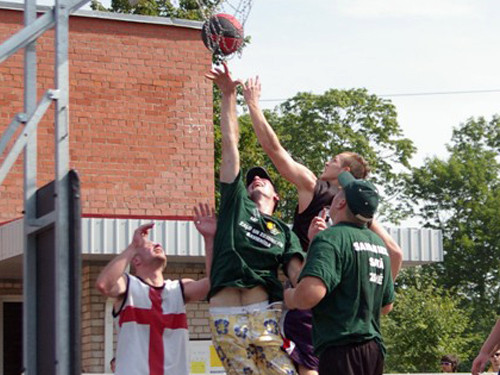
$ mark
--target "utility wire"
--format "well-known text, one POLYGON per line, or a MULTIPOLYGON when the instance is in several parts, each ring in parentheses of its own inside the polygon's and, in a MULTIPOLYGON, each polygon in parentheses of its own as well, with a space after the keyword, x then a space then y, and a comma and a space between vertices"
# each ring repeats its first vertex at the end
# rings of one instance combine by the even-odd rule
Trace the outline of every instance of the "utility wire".
MULTIPOLYGON (((487 89, 485 90, 474 90, 454 91, 432 92, 408 93, 386 94, 381 94, 376 96, 385 97, 401 97, 422 96, 426 96, 449 95, 470 94, 493 93, 499 93, 500 89, 487 89)), ((281 102, 291 99, 289 98, 287 99, 261 99, 260 102, 281 102)))

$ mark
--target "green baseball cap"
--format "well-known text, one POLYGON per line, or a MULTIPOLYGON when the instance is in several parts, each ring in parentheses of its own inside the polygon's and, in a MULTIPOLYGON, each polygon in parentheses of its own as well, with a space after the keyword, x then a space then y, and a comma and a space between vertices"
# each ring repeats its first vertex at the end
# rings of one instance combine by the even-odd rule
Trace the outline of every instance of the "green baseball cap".
POLYGON ((248 187, 253 181, 255 177, 255 176, 259 176, 260 178, 269 180, 275 189, 276 191, 276 187, 274 183, 266 169, 262 167, 257 166, 248 170, 246 177, 246 187, 248 187))
POLYGON ((356 179, 350 172, 344 171, 338 177, 339 184, 344 189, 347 204, 351 212, 360 220, 366 222, 372 220, 379 203, 379 194, 374 184, 366 180, 356 179))

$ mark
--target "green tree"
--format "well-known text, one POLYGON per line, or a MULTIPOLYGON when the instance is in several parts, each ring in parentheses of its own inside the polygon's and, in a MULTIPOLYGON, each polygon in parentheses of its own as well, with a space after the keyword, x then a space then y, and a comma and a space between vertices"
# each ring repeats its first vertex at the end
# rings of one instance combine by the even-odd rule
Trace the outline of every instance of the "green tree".
POLYGON ((461 298, 452 291, 437 287, 431 276, 419 274, 418 270, 411 269, 404 271, 402 277, 411 278, 411 285, 402 288, 398 288, 393 311, 381 319, 382 332, 387 349, 387 355, 385 367, 385 373, 440 372, 440 357, 446 354, 456 354, 463 363, 461 368, 465 371, 470 369, 468 360, 472 355, 471 343, 477 341, 468 331, 471 319, 468 312, 460 307, 461 298))
POLYGON ((417 205, 416 214, 421 217, 424 226, 441 229, 443 234, 444 261, 424 268, 422 272, 435 275, 436 285, 447 290, 452 288, 464 298, 460 299, 460 307, 471 311, 474 317, 467 331, 479 338, 471 346, 475 353, 486 338, 500 311, 500 216, 500 165, 499 161, 500 141, 500 117, 494 116, 490 121, 480 118, 476 119, 472 118, 454 130, 450 144, 447 146, 450 156, 444 160, 435 157, 427 159, 422 167, 413 169, 407 180, 407 194, 417 205))
MULTIPOLYGON (((391 206, 390 198, 400 194, 404 172, 409 166, 409 161, 415 150, 412 141, 404 137, 398 124, 396 111, 391 102, 370 94, 365 89, 337 90, 331 89, 320 95, 305 93, 299 93, 273 110, 265 111, 266 117, 284 146, 294 159, 304 164, 318 175, 322 172, 325 163, 334 155, 347 150, 359 153, 368 160, 374 172, 373 176, 384 192, 387 207, 391 206)), ((239 118, 241 131, 240 144, 242 168, 258 164, 266 166, 277 177, 271 163, 264 154, 257 141, 248 115, 244 115, 239 118)), ((291 220, 297 201, 296 189, 282 179, 278 179, 278 187, 281 199, 279 209, 283 218, 291 220)), ((403 212, 392 205, 391 219, 397 220, 403 212)))
POLYGON ((437 273, 439 284, 446 288, 455 287, 477 305, 498 310, 500 306, 500 215, 500 165, 499 161, 500 141, 500 118, 496 116, 489 122, 483 118, 470 119, 455 130, 448 148, 450 155, 448 159, 431 158, 426 160, 424 166, 413 170, 407 186, 410 197, 418 203, 417 213, 421 218, 425 226, 443 230, 444 260, 431 268, 437 273))
MULTIPOLYGON (((129 0, 112 0, 110 9, 105 8, 99 0, 91 0, 91 6, 92 10, 109 11, 120 13, 139 14, 144 15, 165 17, 182 19, 199 20, 203 20, 203 14, 200 9, 198 2, 195 0, 181 0, 177 1, 165 0, 139 0, 136 5, 131 5, 129 0)), ((215 7, 219 1, 204 1, 203 3, 209 8, 215 7)))

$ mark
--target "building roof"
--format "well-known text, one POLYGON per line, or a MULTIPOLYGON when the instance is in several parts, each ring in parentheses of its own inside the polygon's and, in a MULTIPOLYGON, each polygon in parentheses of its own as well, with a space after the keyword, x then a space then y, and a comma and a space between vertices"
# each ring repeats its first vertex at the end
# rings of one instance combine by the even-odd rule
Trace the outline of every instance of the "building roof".
MULTIPOLYGON (((116 21, 131 22, 149 24, 155 24, 195 29, 202 29, 203 22, 183 19, 175 19, 163 17, 149 16, 109 12, 105 12, 88 10, 77 10, 70 15, 73 17, 82 17, 104 19, 116 21)), ((0 9, 24 11, 24 3, 17 3, 2 1, 0 1, 0 9)), ((51 6, 38 5, 37 10, 42 13, 51 10, 51 6)))

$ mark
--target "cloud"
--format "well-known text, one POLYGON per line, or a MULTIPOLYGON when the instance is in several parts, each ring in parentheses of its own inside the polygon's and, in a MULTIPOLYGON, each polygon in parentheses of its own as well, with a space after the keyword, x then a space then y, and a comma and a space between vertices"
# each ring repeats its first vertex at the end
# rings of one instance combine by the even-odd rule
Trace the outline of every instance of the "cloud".
POLYGON ((336 0, 331 2, 335 12, 339 12, 343 15, 348 17, 363 18, 384 18, 415 17, 432 18, 455 17, 470 17, 478 14, 477 1, 471 0, 336 0))

